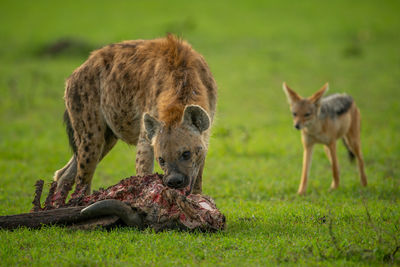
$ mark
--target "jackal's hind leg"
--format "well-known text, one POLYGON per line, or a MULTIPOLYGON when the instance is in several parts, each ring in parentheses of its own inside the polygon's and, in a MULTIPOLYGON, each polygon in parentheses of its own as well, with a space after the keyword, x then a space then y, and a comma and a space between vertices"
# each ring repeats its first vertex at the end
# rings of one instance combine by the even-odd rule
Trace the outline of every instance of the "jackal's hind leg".
POLYGON ((357 164, 360 177, 360 181, 362 186, 367 186, 367 178, 365 173, 363 156, 361 150, 360 140, 358 135, 358 138, 350 135, 349 135, 347 136, 346 137, 346 141, 350 148, 354 154, 357 160, 357 164))
POLYGON ((329 148, 328 146, 324 145, 324 150, 327 156, 330 163, 331 165, 332 163, 332 159, 329 148))
POLYGON ((359 110, 356 108, 353 112, 352 122, 349 130, 344 139, 352 153, 353 153, 357 160, 357 164, 359 172, 360 177, 360 181, 362 185, 363 186, 367 186, 367 177, 365 173, 363 156, 361 150, 361 142, 360 138, 361 126, 361 118, 359 110))

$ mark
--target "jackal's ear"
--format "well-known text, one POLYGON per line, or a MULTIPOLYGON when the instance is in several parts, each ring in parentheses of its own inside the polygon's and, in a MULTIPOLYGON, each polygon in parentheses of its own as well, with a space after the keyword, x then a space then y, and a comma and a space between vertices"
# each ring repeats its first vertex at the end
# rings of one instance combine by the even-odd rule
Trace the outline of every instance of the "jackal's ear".
POLYGON ((158 131, 161 125, 160 121, 150 115, 151 114, 145 113, 143 119, 144 126, 147 134, 147 138, 151 141, 158 131))
POLYGON ((310 97, 309 96, 309 100, 313 103, 317 105, 319 105, 321 99, 325 92, 329 90, 329 85, 330 84, 326 83, 315 93, 310 97))
POLYGON ((207 130, 210 126, 210 120, 209 116, 205 110, 201 107, 197 105, 189 105, 185 107, 182 124, 187 124, 187 125, 200 133, 207 130))
POLYGON ((287 86, 286 82, 283 82, 283 89, 287 97, 288 101, 290 105, 293 103, 298 101, 302 99, 303 98, 299 95, 297 93, 287 86))

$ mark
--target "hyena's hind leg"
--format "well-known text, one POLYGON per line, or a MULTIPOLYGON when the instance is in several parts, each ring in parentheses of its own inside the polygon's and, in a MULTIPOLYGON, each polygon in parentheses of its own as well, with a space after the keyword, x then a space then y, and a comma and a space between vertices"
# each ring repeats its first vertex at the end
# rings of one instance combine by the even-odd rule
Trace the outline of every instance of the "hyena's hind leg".
POLYGON ((61 169, 55 172, 53 179, 57 182, 57 189, 65 188, 69 188, 71 189, 74 183, 77 171, 77 164, 75 155, 73 155, 68 163, 61 169))
MULTIPOLYGON (((72 187, 75 182, 77 171, 77 164, 76 155, 74 154, 71 158, 69 162, 61 169, 55 172, 54 178, 55 179, 53 180, 58 182, 57 189, 66 188, 72 188, 72 187)), ((109 128, 107 128, 105 136, 105 144, 104 144, 102 153, 99 161, 105 157, 109 151, 113 148, 117 141, 118 140, 109 128)))
POLYGON ((114 146, 117 141, 116 137, 112 132, 105 124, 97 127, 99 134, 91 136, 92 132, 88 132, 82 139, 83 139, 78 147, 77 154, 77 172, 75 180, 77 184, 82 185, 88 186, 86 193, 89 194, 92 180, 97 165, 114 146))
POLYGON ((97 124, 98 137, 94 139, 94 135, 92 132, 88 132, 85 137, 86 130, 82 132, 82 128, 77 127, 77 131, 78 140, 93 140, 92 142, 84 141, 78 146, 75 137, 75 132, 68 113, 66 110, 64 117, 67 132, 69 139, 70 145, 73 151, 74 155, 66 165, 66 166, 55 172, 54 180, 58 182, 57 188, 71 188, 77 179, 79 183, 88 184, 90 189, 91 176, 88 180, 86 175, 80 176, 81 178, 77 177, 78 171, 78 162, 79 164, 80 173, 82 173, 82 169, 85 169, 85 164, 93 168, 92 175, 97 164, 114 146, 118 140, 109 127, 103 123, 97 124), (96 152, 95 148, 101 148, 101 153, 96 152), (94 167, 88 164, 93 163, 94 167), (95 151, 89 151, 93 149, 95 151))
POLYGON ((367 186, 367 178, 365 173, 363 156, 361 151, 360 128, 361 128, 360 115, 358 108, 356 108, 352 111, 353 113, 352 120, 349 131, 348 132, 345 136, 344 139, 350 151, 353 153, 357 160, 357 163, 360 177, 360 181, 362 185, 363 186, 367 186))
POLYGON ((118 139, 114 134, 111 129, 107 126, 104 137, 105 142, 103 147, 101 156, 99 161, 103 159, 108 153, 115 145, 117 143, 118 139))
POLYGON ((153 173, 154 165, 154 151, 152 146, 150 142, 146 137, 144 131, 142 131, 139 136, 138 142, 136 147, 137 151, 136 156, 136 175, 138 176, 142 176, 146 175, 151 174, 153 173))
POLYGON ((77 171, 77 167, 76 152, 77 150, 74 138, 74 131, 72 127, 70 118, 67 110, 65 110, 64 115, 64 122, 66 127, 66 131, 68 136, 70 146, 73 151, 74 155, 73 155, 68 163, 61 169, 55 172, 54 177, 53 176, 54 181, 57 181, 57 189, 64 188, 62 187, 68 188, 72 188, 72 187, 74 183, 77 171))
POLYGON ((101 109, 99 96, 95 90, 90 90, 89 85, 84 84, 83 88, 76 86, 74 80, 70 80, 67 85, 65 96, 67 111, 65 118, 68 133, 70 140, 70 144, 74 152, 76 160, 76 171, 75 182, 81 186, 87 186, 86 193, 90 193, 90 187, 94 172, 99 162, 111 149, 115 144, 117 139, 105 122, 101 109))

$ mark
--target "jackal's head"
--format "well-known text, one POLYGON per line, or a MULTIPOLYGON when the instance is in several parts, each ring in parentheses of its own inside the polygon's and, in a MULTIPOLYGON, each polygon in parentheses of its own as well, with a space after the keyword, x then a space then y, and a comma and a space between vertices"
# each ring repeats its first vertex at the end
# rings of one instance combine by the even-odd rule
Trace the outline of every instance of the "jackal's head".
POLYGON ((329 87, 327 83, 321 88, 311 96, 307 98, 302 97, 290 88, 288 87, 286 83, 283 83, 283 89, 286 94, 290 107, 293 117, 294 127, 298 130, 308 127, 314 123, 317 120, 321 101, 322 97, 329 87))
POLYGON ((148 114, 144 114, 144 124, 147 134, 148 139, 152 142, 155 157, 161 168, 164 172, 164 184, 171 188, 184 189, 184 193, 191 193, 197 177, 203 166, 207 150, 206 140, 205 136, 211 122, 209 116, 205 110, 199 106, 195 105, 189 105, 185 107, 181 121, 177 125, 167 126, 167 125, 148 114))

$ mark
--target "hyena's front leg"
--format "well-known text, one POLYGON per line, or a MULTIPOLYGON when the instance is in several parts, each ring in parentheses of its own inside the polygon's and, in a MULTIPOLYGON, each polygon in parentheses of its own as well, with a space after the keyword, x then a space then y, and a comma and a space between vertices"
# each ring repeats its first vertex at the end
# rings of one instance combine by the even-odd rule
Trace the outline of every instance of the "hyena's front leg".
POLYGON ((151 174, 153 173, 154 165, 154 151, 152 146, 149 140, 145 137, 145 132, 141 132, 137 145, 136 162, 136 175, 138 176, 142 176, 146 175, 151 174))
POLYGON ((193 187, 192 193, 197 194, 201 194, 202 192, 202 177, 204 165, 204 162, 203 162, 200 167, 196 180, 196 181, 193 187))

